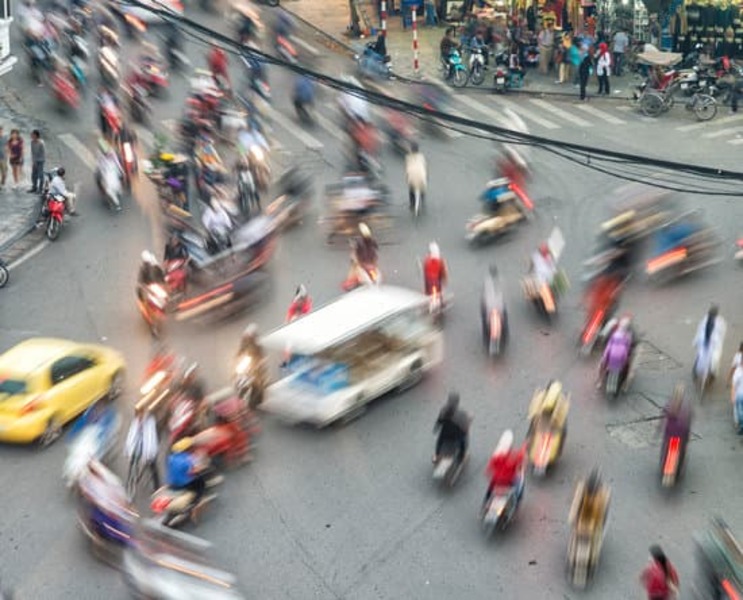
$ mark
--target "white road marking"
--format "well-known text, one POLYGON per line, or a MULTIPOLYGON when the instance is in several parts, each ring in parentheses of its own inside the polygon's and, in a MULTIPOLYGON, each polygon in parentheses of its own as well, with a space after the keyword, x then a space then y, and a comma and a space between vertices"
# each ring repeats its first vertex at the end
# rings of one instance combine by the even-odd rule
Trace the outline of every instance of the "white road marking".
MULTIPOLYGON (((701 122, 678 127, 677 126, 676 130, 682 132, 694 131, 700 129, 710 126, 710 122, 701 122)), ((734 115, 715 120, 712 124, 717 125, 722 125, 734 122, 743 120, 743 114, 739 115, 734 115)))
POLYGON ((513 104, 509 102, 508 105, 516 114, 545 128, 553 130, 561 128, 561 126, 540 116, 524 107, 520 104, 513 104))
POLYGON ((292 40, 295 44, 301 47, 309 53, 315 56, 320 55, 320 51, 315 48, 311 45, 302 39, 298 37, 293 37, 292 40))
MULTIPOLYGON (((277 124, 301 142, 307 147, 314 150, 318 150, 323 148, 323 144, 298 126, 271 106, 267 105, 264 109, 273 122, 277 124)), ((314 115, 317 117, 317 113, 314 115)))
POLYGON ((578 104, 577 108, 591 115, 601 119, 609 123, 619 125, 626 124, 626 121, 614 116, 607 112, 602 111, 598 109, 593 106, 586 104, 578 104))
POLYGON ((7 266, 9 272, 20 266, 28 260, 40 252, 50 244, 50 242, 48 239, 44 239, 44 240, 13 262, 7 266))
POLYGON ((543 100, 537 99, 531 99, 531 102, 543 109, 548 111, 565 120, 581 127, 587 127, 591 126, 591 123, 557 107, 543 100))
POLYGON ((743 138, 736 138, 738 139, 728 140, 727 142, 728 144, 735 145, 739 145, 743 144, 743 138))
POLYGON ((622 106, 617 106, 616 109, 619 110, 626 112, 630 111, 635 109, 635 106, 621 105, 622 106))
POLYGON ((58 136, 59 139, 82 161, 85 166, 94 171, 96 168, 96 161, 93 155, 83 143, 75 136, 73 134, 65 133, 58 136))
POLYGON ((743 132, 743 127, 736 127, 732 128, 726 128, 719 131, 712 132, 708 133, 704 133, 701 137, 710 139, 727 136, 734 133, 743 132))
POLYGON ((482 104, 465 95, 459 95, 455 97, 461 102, 470 108, 483 114, 494 120, 499 125, 508 129, 512 129, 507 119, 503 113, 482 104))

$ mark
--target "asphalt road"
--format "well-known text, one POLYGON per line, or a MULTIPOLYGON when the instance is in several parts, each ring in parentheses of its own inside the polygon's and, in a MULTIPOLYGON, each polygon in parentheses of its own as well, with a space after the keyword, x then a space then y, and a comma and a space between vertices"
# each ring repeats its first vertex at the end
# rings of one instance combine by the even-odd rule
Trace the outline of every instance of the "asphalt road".
MULTIPOLYGON (((504 242, 476 251, 465 246, 464 222, 477 210, 476 196, 491 173, 492 144, 462 136, 444 140, 426 139, 421 143, 430 163, 429 214, 415 227, 406 211, 401 161, 386 154, 385 165, 398 215, 399 244, 381 249, 380 266, 388 283, 420 288, 416 259, 437 238, 450 266, 454 307, 446 317, 446 363, 415 389, 377 402, 362 418, 347 426, 323 431, 287 428, 267 417, 254 464, 229 474, 218 499, 196 532, 216 544, 216 561, 237 575, 250 598, 293 599, 577 598, 562 575, 568 535, 566 519, 575 480, 600 463, 614 493, 601 568, 587 596, 603 599, 641 597, 637 578, 650 543, 661 542, 681 573, 683 598, 689 597, 694 568, 691 535, 716 514, 725 515, 734 531, 743 531, 735 464, 742 446, 732 430, 727 393, 720 383, 697 411, 687 473, 678 489, 668 494, 659 490, 657 415, 675 381, 690 379, 693 333, 710 300, 717 301, 729 325, 724 367, 743 334, 736 307, 739 274, 727 249, 722 265, 669 287, 654 287, 636 277, 623 299, 623 308, 634 314, 648 349, 631 393, 610 404, 594 390, 595 362, 578 359, 575 344, 584 315, 580 305, 580 267, 618 181, 535 150, 536 178, 530 189, 539 211, 535 221, 504 242), (529 479, 519 515, 504 535, 484 540, 476 516, 485 488, 484 465, 501 432, 507 427, 524 436, 528 403, 535 388, 558 376, 572 396, 567 445, 557 470, 543 482, 529 479), (556 324, 545 327, 522 300, 519 285, 530 251, 559 224, 567 241, 563 264, 573 281, 556 324), (454 491, 440 492, 430 482, 433 421, 449 389, 460 390, 464 407, 474 415, 470 465, 454 491), (479 344, 478 301, 482 278, 494 260, 505 277, 513 337, 504 357, 493 362, 484 357, 479 344)), ((123 352, 129 365, 129 386, 121 407, 129 412, 152 344, 133 303, 139 252, 154 245, 149 210, 156 196, 144 181, 136 187, 136 199, 119 215, 110 214, 95 195, 92 174, 80 149, 68 153, 68 179, 82 183, 81 216, 65 227, 58 241, 15 270, 0 312, 1 351, 30 336, 56 336, 107 343, 123 352)), ((48 449, 1 447, 0 577, 23 598, 124 598, 127 594, 116 572, 96 562, 86 548, 61 480, 64 444, 48 449)), ((250 313, 217 327, 190 325, 173 328, 172 346, 200 363, 210 387, 224 386, 242 327, 255 320, 265 332, 279 325, 297 282, 305 282, 318 305, 337 296, 347 267, 347 252, 327 248, 314 219, 321 211, 321 197, 304 225, 284 235, 271 267, 272 287, 269 299, 250 313)), ((564 119, 559 129, 526 120, 532 131, 588 144, 723 166, 734 166, 734 147, 706 134, 716 132, 714 122, 701 129, 677 130, 694 123, 681 111, 651 123, 624 112, 614 124, 602 118, 587 126, 564 119)), ((330 93, 320 110, 324 121, 308 134, 322 146, 309 151, 295 133, 285 73, 271 72, 276 112, 273 128, 281 164, 302 163, 315 172, 317 189, 339 178, 342 155, 330 93)), ((57 117, 46 95, 27 80, 21 66, 12 75, 34 114, 47 116, 51 135, 70 134, 94 152, 92 110, 68 118, 57 117)), ((731 248, 742 212, 736 199, 683 198, 689 207, 700 207, 731 248)), ((185 82, 180 81, 157 109, 157 122, 178 117, 185 82)), ((528 98, 487 101, 472 93, 472 99, 497 111, 504 103, 542 115, 528 98)), ((321 67, 331 74, 350 66, 339 56, 327 56, 321 67)), ((313 33, 300 30, 301 39, 322 50, 313 33)), ((204 51, 191 45, 188 53, 197 64, 204 51)), ((612 105, 595 102, 596 109, 608 114, 612 105)), ((208 25, 218 18, 200 15, 208 25)))

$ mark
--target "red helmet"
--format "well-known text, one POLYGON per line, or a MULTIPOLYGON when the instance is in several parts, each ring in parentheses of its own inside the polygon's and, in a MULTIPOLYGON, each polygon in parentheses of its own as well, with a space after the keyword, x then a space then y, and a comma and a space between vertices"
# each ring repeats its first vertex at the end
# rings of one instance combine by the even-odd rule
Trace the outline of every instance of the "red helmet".
POLYGON ((548 257, 550 255, 550 251, 549 247, 546 243, 542 243, 539 247, 539 251, 544 257, 548 257))

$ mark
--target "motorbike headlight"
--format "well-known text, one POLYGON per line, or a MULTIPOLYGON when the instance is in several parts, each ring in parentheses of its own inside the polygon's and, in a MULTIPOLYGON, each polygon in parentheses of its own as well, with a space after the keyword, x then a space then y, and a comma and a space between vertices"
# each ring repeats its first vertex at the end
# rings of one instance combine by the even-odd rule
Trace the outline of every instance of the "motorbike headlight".
POLYGON ((258 146, 253 146, 250 150, 250 155, 251 153, 252 157, 258 161, 263 161, 265 157, 263 150, 258 146))
POLYGON ((240 360, 236 366, 235 370, 237 374, 242 374, 246 373, 249 369, 252 363, 252 357, 248 355, 244 355, 240 360))

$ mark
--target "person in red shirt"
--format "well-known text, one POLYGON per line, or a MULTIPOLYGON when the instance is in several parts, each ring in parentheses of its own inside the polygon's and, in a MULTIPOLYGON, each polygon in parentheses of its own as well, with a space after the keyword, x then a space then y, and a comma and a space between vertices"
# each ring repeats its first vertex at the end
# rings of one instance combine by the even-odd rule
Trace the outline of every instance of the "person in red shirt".
POLYGON ((286 321, 291 322, 297 318, 302 316, 310 312, 312 308, 312 301, 304 285, 300 284, 295 292, 295 296, 288 310, 286 321))
POLYGON ((488 463, 486 474, 490 480, 483 507, 487 507, 489 501, 495 488, 506 487, 516 489, 519 500, 523 490, 523 465, 526 455, 526 445, 522 445, 518 450, 513 449, 514 433, 510 430, 506 430, 501 437, 499 442, 488 463))
POLYGON ((223 82, 227 84, 228 87, 231 87, 229 74, 228 71, 228 59, 224 50, 220 47, 214 46, 210 51, 208 57, 208 65, 216 84, 219 86, 223 82))
POLYGON ((440 295, 448 279, 448 271, 446 263, 441 257, 439 247, 436 242, 431 242, 429 246, 429 253, 426 258, 423 265, 425 294, 429 296, 432 295, 434 287, 437 288, 440 295))
POLYGON ((661 548, 657 545, 650 546, 651 562, 642 573, 640 579, 645 588, 649 600, 673 600, 678 596, 679 579, 676 571, 661 548))

